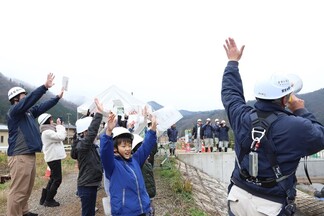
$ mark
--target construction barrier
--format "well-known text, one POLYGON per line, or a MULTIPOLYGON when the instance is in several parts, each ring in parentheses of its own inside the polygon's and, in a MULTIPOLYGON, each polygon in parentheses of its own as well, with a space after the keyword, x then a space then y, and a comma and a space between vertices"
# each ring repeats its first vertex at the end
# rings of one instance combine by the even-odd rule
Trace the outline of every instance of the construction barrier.
POLYGON ((188 143, 186 143, 186 152, 190 152, 190 144, 188 143))
POLYGON ((206 151, 204 143, 202 143, 202 145, 201 149, 202 147, 201 152, 205 152, 206 151))

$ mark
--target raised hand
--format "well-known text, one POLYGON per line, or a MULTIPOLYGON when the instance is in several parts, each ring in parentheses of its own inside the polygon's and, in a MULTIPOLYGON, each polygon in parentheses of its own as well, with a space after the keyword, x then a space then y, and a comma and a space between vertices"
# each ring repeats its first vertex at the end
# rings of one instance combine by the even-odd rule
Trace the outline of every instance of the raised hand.
POLYGON ((50 73, 47 75, 47 79, 45 83, 46 84, 44 84, 47 89, 51 88, 55 83, 53 82, 55 77, 56 76, 52 73, 50 73))
POLYGON ((288 109, 292 111, 293 112, 294 112, 299 109, 305 108, 304 104, 304 100, 303 100, 299 98, 293 94, 292 95, 291 93, 290 98, 287 104, 288 109))
POLYGON ((101 104, 100 101, 97 99, 99 98, 95 98, 94 102, 95 101, 97 111, 95 112, 102 113, 103 113, 103 108, 104 110, 103 106, 102 102, 101 104))
POLYGON ((117 119, 116 120, 116 115, 112 112, 110 112, 108 116, 108 118, 106 132, 107 135, 110 136, 112 135, 112 130, 115 128, 117 119))
POLYGON ((64 88, 63 86, 59 94, 58 95, 59 98, 62 98, 64 93, 64 88))
POLYGON ((245 46, 243 45, 240 50, 237 47, 235 42, 233 38, 229 38, 225 40, 226 44, 227 45, 223 45, 223 46, 225 50, 229 61, 239 61, 243 53, 245 46))
POLYGON ((157 121, 156 116, 152 115, 150 116, 151 124, 151 129, 150 130, 156 131, 157 127, 157 121))

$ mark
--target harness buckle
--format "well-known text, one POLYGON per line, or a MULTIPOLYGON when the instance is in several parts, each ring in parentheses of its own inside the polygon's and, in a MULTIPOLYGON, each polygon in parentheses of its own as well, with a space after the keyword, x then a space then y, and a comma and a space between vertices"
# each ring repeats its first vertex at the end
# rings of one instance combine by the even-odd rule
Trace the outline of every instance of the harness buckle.
POLYGON ((259 147, 259 144, 257 147, 256 144, 260 143, 261 139, 265 136, 266 130, 264 128, 260 127, 253 127, 251 133, 253 142, 252 140, 252 143, 250 149, 253 150, 257 150, 255 149, 259 147))

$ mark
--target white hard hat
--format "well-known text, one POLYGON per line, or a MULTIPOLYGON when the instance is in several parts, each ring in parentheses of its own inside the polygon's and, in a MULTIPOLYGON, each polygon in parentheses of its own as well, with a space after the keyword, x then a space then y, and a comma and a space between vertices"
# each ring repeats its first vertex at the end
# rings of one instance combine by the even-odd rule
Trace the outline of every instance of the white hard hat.
POLYGON ((45 113, 41 114, 38 118, 38 122, 40 126, 41 125, 44 124, 47 120, 48 119, 52 116, 51 115, 47 113, 45 113))
POLYGON ((133 134, 127 129, 123 127, 115 127, 112 131, 113 135, 113 139, 114 139, 118 136, 124 134, 129 134, 131 139, 133 140, 134 138, 133 134))
POLYGON ((144 139, 139 135, 137 134, 133 134, 133 138, 134 136, 132 143, 132 149, 134 149, 139 143, 143 142, 144 139))
POLYGON ((295 74, 287 74, 287 77, 289 80, 293 89, 293 92, 296 94, 301 90, 303 86, 303 82, 299 76, 295 74))
POLYGON ((225 120, 222 120, 221 122, 222 124, 226 123, 225 120))
POLYGON ((256 98, 265 99, 270 99, 268 100, 274 99, 278 99, 293 92, 292 84, 291 83, 287 77, 282 75, 274 74, 268 79, 263 80, 256 83, 254 87, 254 95, 256 98))
POLYGON ((215 122, 219 122, 219 119, 215 119, 215 122))
POLYGON ((209 118, 207 118, 206 121, 211 121, 211 119, 209 118))
POLYGON ((8 92, 8 97, 9 101, 16 96, 22 93, 26 93, 26 90, 20 87, 15 87, 11 88, 8 92))
POLYGON ((199 119, 198 118, 197 122, 201 122, 203 120, 199 119))
POLYGON ((75 124, 76 124, 76 129, 77 133, 81 133, 87 130, 88 130, 89 127, 92 121, 92 117, 88 117, 90 116, 77 120, 75 124))

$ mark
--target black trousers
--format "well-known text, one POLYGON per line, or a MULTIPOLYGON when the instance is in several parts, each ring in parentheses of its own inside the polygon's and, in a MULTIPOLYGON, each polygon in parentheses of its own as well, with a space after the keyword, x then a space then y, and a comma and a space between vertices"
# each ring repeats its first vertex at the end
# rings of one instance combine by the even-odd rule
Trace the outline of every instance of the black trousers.
POLYGON ((46 188, 48 192, 51 191, 51 192, 56 194, 57 190, 59 187, 62 181, 62 171, 61 160, 54 160, 56 161, 47 162, 48 166, 50 167, 51 171, 50 179, 49 180, 46 188))

